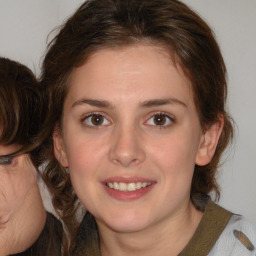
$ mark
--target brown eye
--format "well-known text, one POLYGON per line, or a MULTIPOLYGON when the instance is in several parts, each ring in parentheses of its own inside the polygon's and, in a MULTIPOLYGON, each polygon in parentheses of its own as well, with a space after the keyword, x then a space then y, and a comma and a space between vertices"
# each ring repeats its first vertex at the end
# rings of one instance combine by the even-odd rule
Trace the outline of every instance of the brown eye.
POLYGON ((162 126, 166 124, 167 118, 165 115, 161 114, 156 114, 154 117, 153 122, 154 120, 155 125, 162 126))
POLYGON ((161 128, 162 127, 167 127, 173 123, 174 119, 175 118, 171 117, 168 115, 164 113, 156 113, 147 120, 146 124, 152 126, 156 126, 161 128))
POLYGON ((101 126, 109 125, 110 123, 103 115, 99 114, 90 114, 90 115, 86 117, 81 121, 83 122, 87 125, 86 126, 94 127, 101 126))
POLYGON ((96 126, 97 126, 102 124, 104 120, 104 117, 101 115, 99 115, 93 114, 91 118, 91 123, 96 126))

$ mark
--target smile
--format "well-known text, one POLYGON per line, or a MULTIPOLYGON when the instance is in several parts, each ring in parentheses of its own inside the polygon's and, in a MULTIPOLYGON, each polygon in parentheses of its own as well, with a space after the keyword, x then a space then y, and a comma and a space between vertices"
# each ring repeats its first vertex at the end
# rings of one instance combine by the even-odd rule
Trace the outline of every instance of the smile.
POLYGON ((145 188, 153 184, 150 182, 133 182, 129 183, 119 182, 108 182, 104 184, 106 185, 106 186, 112 189, 125 192, 130 192, 138 190, 142 188, 145 188))

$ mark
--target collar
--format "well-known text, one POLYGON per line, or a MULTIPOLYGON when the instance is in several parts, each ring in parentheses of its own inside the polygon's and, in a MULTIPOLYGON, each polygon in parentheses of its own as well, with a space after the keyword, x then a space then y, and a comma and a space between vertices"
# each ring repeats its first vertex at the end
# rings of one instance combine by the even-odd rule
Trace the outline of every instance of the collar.
POLYGON ((204 256, 208 255, 220 235, 226 226, 229 220, 232 215, 232 213, 219 206, 210 200, 208 200, 208 203, 205 209, 205 211, 201 221, 196 231, 190 241, 184 249, 178 256, 204 256))

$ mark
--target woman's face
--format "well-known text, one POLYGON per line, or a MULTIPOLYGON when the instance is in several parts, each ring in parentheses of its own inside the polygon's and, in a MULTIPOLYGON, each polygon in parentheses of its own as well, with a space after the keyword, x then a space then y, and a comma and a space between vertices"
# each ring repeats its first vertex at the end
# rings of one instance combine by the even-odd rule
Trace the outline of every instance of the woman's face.
MULTIPOLYGON (((45 222, 46 217, 37 183, 36 171, 28 155, 20 155, 13 158, 11 161, 4 164, 0 164, 0 254, 3 255, 11 254, 23 251, 33 244, 38 237, 42 230, 45 222)), ((19 147, 15 145, 0 145, 0 156, 10 154, 17 151, 19 147)))
POLYGON ((95 217, 99 227, 104 226, 120 232, 130 232, 142 230, 150 227, 157 223, 173 219, 187 208, 189 203, 191 183, 195 164, 207 164, 210 160, 206 153, 207 135, 202 133, 196 108, 194 102, 191 84, 180 68, 174 65, 170 57, 162 48, 146 45, 137 45, 124 48, 100 50, 89 58, 85 64, 74 70, 69 91, 64 104, 63 129, 61 133, 55 132, 54 136, 55 148, 55 154, 63 166, 69 167, 70 174, 73 186, 78 197, 84 205, 95 217))

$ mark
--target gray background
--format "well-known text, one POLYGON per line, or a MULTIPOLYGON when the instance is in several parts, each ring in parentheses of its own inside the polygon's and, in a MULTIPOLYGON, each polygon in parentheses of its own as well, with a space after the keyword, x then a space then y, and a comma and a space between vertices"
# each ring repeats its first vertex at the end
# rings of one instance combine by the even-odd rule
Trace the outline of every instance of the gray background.
MULTIPOLYGON (((236 137, 233 145, 228 151, 225 156, 226 160, 224 165, 220 168, 219 175, 219 181, 222 191, 220 204, 233 211, 244 215, 254 221, 256 221, 256 168, 254 162, 256 158, 256 66, 256 0, 185 0, 184 1, 206 19, 215 32, 218 41, 222 50, 227 67, 229 76, 229 91, 228 104, 230 112, 237 124, 236 137)), ((84 1, 78 0, 0 0, 0 55, 8 57, 19 61, 29 66, 38 76, 40 73, 40 64, 43 58, 47 43, 47 37, 51 30, 60 24, 84 1)), ((52 34, 48 39, 52 38, 52 34)))

